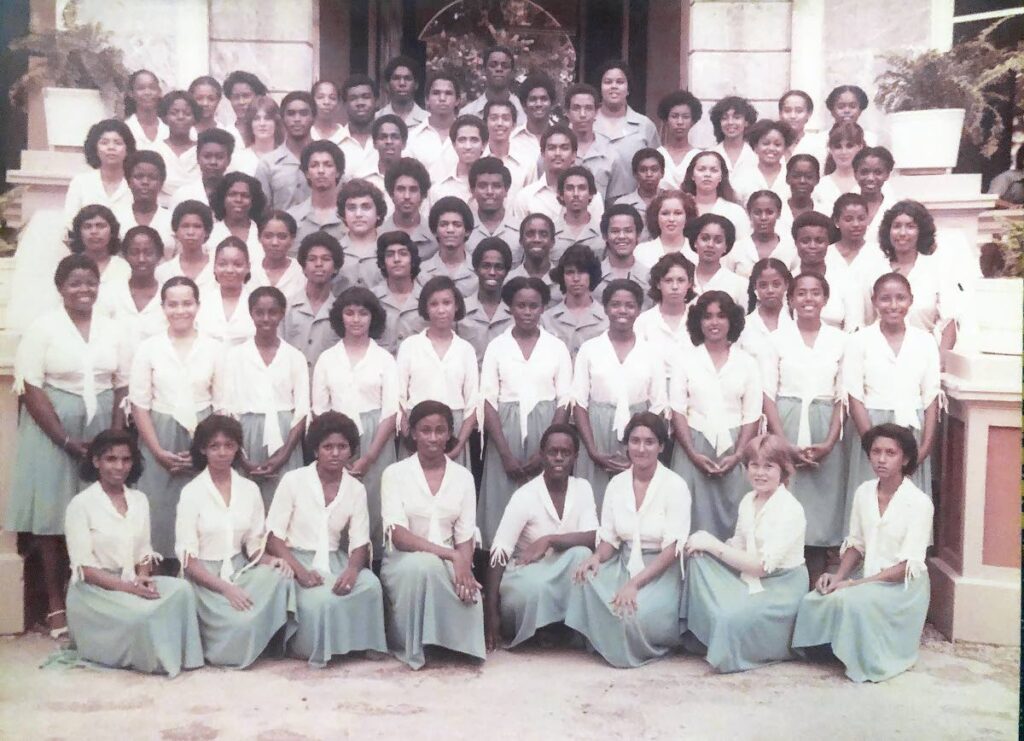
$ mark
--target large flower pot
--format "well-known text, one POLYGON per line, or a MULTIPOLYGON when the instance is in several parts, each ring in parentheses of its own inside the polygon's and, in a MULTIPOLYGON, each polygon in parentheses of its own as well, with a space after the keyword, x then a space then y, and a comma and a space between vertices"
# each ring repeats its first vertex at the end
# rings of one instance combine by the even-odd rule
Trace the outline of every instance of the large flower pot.
POLYGON ((90 127, 97 122, 110 117, 110 113, 97 90, 45 87, 43 91, 43 98, 48 146, 52 149, 73 147, 81 149, 90 127))
POLYGON ((933 109, 929 110, 898 112, 890 114, 888 118, 893 157, 897 168, 904 169, 953 169, 957 161, 965 114, 965 109, 933 109))

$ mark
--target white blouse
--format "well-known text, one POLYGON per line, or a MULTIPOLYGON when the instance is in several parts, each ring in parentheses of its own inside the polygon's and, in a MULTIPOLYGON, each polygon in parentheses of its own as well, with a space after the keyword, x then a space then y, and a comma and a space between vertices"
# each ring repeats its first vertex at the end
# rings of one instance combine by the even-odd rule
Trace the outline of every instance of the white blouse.
POLYGON ((875 323, 858 331, 849 339, 842 370, 845 392, 848 396, 861 402, 868 409, 893 410, 896 424, 917 429, 921 427, 916 412, 926 409, 940 394, 940 366, 938 349, 934 339, 924 330, 908 326, 898 354, 894 352, 881 331, 879 324, 875 323))
POLYGON ((585 409, 594 402, 614 405, 613 428, 618 438, 622 438, 630 418, 630 406, 648 402, 650 411, 661 415, 667 404, 664 362, 659 351, 638 336, 624 361, 620 362, 607 332, 585 342, 576 357, 571 396, 573 403, 585 409))
POLYGON ((906 561, 905 583, 926 572, 926 551, 931 538, 934 504, 909 478, 905 478, 892 496, 884 514, 879 513, 877 494, 878 479, 872 479, 861 484, 854 493, 849 533, 842 546, 842 553, 852 546, 864 556, 863 577, 871 577, 892 566, 906 561))
POLYGON ((729 155, 726 151, 724 141, 719 143, 711 150, 720 154, 724 159, 730 174, 744 168, 757 167, 758 163, 757 155, 751 146, 744 141, 739 155, 735 163, 732 162, 729 155))
MULTIPOLYGON (((171 213, 169 209, 158 206, 148 225, 157 232, 162 240, 164 250, 160 256, 176 254, 176 241, 171 223, 171 213)), ((122 207, 114 212, 120 226, 120 233, 122 240, 128 230, 139 225, 131 203, 126 208, 122 207)))
POLYGON ((170 203, 177 189, 186 184, 199 180, 201 176, 197 159, 197 148, 194 143, 179 156, 162 139, 153 150, 162 156, 166 167, 167 176, 159 197, 160 205, 167 207, 170 203))
POLYGON ((492 543, 491 565, 505 565, 533 543, 544 536, 596 531, 599 526, 592 488, 586 479, 569 476, 562 514, 559 518, 542 474, 532 479, 514 492, 505 509, 492 543))
MULTIPOLYGON (((86 205, 97 204, 106 206, 116 213, 125 208, 131 209, 133 202, 133 196, 124 178, 119 182, 113 194, 108 194, 102 180, 99 168, 74 175, 70 182, 66 193, 64 209, 66 226, 70 227, 75 216, 86 205)), ((122 227, 121 233, 125 232, 122 227)))
POLYGON ((663 155, 665 162, 665 174, 659 186, 659 190, 664 190, 681 189, 687 168, 692 160, 704 150, 697 147, 691 148, 679 163, 676 163, 671 155, 665 146, 661 146, 656 150, 663 155))
POLYGON ((224 303, 219 284, 215 282, 205 290, 201 290, 200 306, 196 316, 196 327, 200 333, 228 347, 241 344, 252 338, 256 331, 248 306, 248 298, 250 291, 248 286, 243 287, 231 316, 226 316, 224 303))
MULTIPOLYGON (((650 270, 659 259, 667 254, 678 251, 685 255, 688 245, 684 244, 679 250, 666 248, 660 237, 639 243, 633 253, 635 259, 645 267, 650 270)), ((692 260, 688 255, 687 258, 692 260)))
MULTIPOLYGON (((764 503, 759 512, 755 512, 755 491, 748 492, 739 504, 737 522, 734 535, 726 543, 757 557, 768 576, 778 570, 795 568, 804 563, 804 550, 806 523, 804 511, 798 500, 782 484, 764 503)), ((764 591, 760 578, 742 573, 740 578, 746 583, 751 594, 764 591)))
MULTIPOLYGON (((253 219, 250 223, 248 234, 244 240, 247 247, 249 261, 254 275, 263 271, 261 267, 265 254, 262 244, 259 240, 257 223, 253 219)), ((217 245, 232 234, 223 221, 215 220, 207 241, 206 247, 212 262, 217 245)))
POLYGON ((630 576, 635 576, 644 569, 642 551, 661 551, 675 543, 679 555, 690 533, 691 494, 684 480, 659 462, 639 509, 637 511, 632 468, 613 476, 607 486, 603 501, 600 526, 597 532, 597 544, 604 542, 619 550, 623 543, 628 543, 631 549, 627 567, 630 576))
POLYGON ((167 327, 167 320, 162 308, 159 289, 141 310, 137 307, 127 283, 111 282, 100 286, 96 307, 120 325, 132 354, 142 340, 165 331, 167 327))
POLYGON ((348 554, 369 543, 369 518, 365 486, 346 471, 342 475, 337 494, 328 505, 315 462, 307 466, 285 473, 277 486, 266 521, 266 530, 284 541, 288 547, 314 552, 313 567, 325 575, 330 574, 329 554, 339 549, 342 533, 348 530, 348 554))
MULTIPOLYGON (((722 259, 722 265, 741 277, 749 280, 755 263, 762 259, 751 236, 745 235, 737 238, 733 248, 722 259)), ((793 239, 788 233, 777 233, 779 242, 768 257, 781 260, 795 277, 799 264, 799 259, 793 239)))
POLYGON ((158 151, 158 144, 168 138, 170 134, 168 126, 161 120, 157 118, 157 132, 155 138, 151 139, 147 136, 143 127, 134 113, 123 121, 134 136, 137 150, 158 151))
POLYGON ((717 370, 703 342, 672 374, 669 397, 672 410, 685 416, 690 427, 703 434, 715 448, 718 455, 723 455, 733 446, 732 429, 757 421, 761 416, 763 401, 761 381, 756 362, 753 358, 735 345, 731 345, 725 364, 717 370))
POLYGON ((182 360, 165 332, 143 341, 136 351, 131 370, 128 397, 132 404, 144 409, 170 415, 191 434, 198 422, 197 413, 212 406, 216 410, 224 410, 223 370, 219 363, 224 351, 221 345, 201 335, 196 337, 186 358, 182 360))
POLYGON ((766 351, 770 338, 784 328, 795 324, 786 307, 780 312, 776 329, 770 331, 759 311, 756 309, 745 316, 744 328, 737 343, 741 349, 757 359, 766 351))
POLYGON ((744 309, 747 307, 749 298, 748 293, 749 281, 732 272, 722 265, 709 280, 704 281, 695 273, 693 288, 697 296, 712 290, 723 291, 729 295, 738 306, 744 309))
POLYGON ((755 192, 762 190, 767 190, 776 194, 785 205, 791 195, 790 189, 786 181, 786 164, 783 159, 781 168, 773 182, 769 183, 759 166, 759 162, 755 161, 752 166, 735 166, 730 172, 730 182, 740 202, 745 205, 750 196, 755 192))
POLYGON ((488 346, 484 355, 480 384, 480 397, 496 410, 500 402, 519 402, 520 426, 524 442, 528 429, 527 421, 531 412, 540 401, 555 401, 556 406, 567 406, 572 380, 572 364, 566 345, 542 328, 529 358, 525 358, 510 329, 495 338, 488 346))
POLYGON ((442 401, 454 411, 475 410, 479 388, 479 373, 475 351, 469 342, 454 334, 444 357, 438 356, 425 331, 409 337, 400 345, 397 357, 399 406, 409 412, 419 401, 428 400, 442 401))
POLYGON ((254 270, 251 279, 246 286, 252 289, 263 286, 273 286, 282 291, 288 301, 297 296, 305 290, 306 279, 301 266, 296 259, 290 257, 288 266, 280 276, 275 284, 273 283, 267 273, 262 269, 262 265, 254 265, 254 270))
MULTIPOLYGON (((939 333, 951 322, 959 319, 962 293, 956 284, 956 276, 951 273, 948 265, 934 255, 918 254, 913 267, 905 276, 910 283, 913 301, 906 318, 907 324, 934 334, 939 333)), ((883 261, 878 264, 879 271, 874 279, 891 271, 891 267, 883 261)), ((870 316, 873 321, 876 317, 870 297, 866 304, 870 309, 870 316)))
POLYGON ((175 531, 175 554, 185 569, 191 559, 222 561, 219 578, 230 581, 234 572, 231 559, 244 550, 252 565, 261 556, 265 545, 264 506, 258 485, 231 470, 230 503, 226 503, 210 477, 208 469, 204 469, 182 489, 177 508, 175 531))
MULTIPOLYGON (((194 280, 200 292, 201 299, 213 291, 219 291, 219 285, 216 281, 213 271, 213 261, 212 256, 194 280)), ((185 276, 185 271, 181 268, 180 253, 169 260, 158 265, 155 270, 155 278, 161 285, 172 277, 185 276)))
POLYGON ((381 483, 382 519, 388 550, 392 550, 391 533, 396 526, 404 527, 416 536, 424 538, 435 544, 452 547, 471 540, 478 540, 476 525, 476 497, 474 479, 469 470, 450 460, 445 460, 445 472, 437 494, 432 495, 417 454, 408 458, 390 465, 383 471, 381 483))
POLYGON ((393 356, 371 339, 364 355, 353 365, 342 340, 322 353, 314 367, 312 387, 312 411, 318 415, 330 410, 341 412, 351 419, 362 435, 361 414, 379 409, 381 421, 398 413, 399 407, 399 379, 398 365, 393 356))
POLYGON ((136 574, 136 566, 157 561, 159 557, 153 550, 150 540, 150 520, 148 499, 142 492, 126 487, 124 491, 127 507, 125 515, 119 513, 100 484, 95 482, 72 498, 65 511, 65 533, 72 572, 72 584, 84 578, 82 571, 85 567, 119 570, 121 580, 134 581, 136 574))
POLYGON ((829 296, 821 313, 821 321, 847 332, 853 332, 864 325, 864 303, 860 279, 841 255, 836 251, 828 251, 825 256, 825 278, 829 285, 829 296))

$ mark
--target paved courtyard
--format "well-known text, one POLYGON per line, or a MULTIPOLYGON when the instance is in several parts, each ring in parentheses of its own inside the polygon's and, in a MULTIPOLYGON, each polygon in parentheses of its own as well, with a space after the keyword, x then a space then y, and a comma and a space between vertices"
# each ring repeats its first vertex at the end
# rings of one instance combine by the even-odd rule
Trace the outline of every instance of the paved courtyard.
POLYGON ((1017 737, 1019 653, 1016 649, 948 643, 928 628, 918 665, 910 672, 880 685, 856 685, 845 679, 839 665, 783 664, 734 675, 715 675, 696 657, 679 655, 636 670, 614 670, 581 650, 532 648, 495 654, 481 667, 449 655, 415 673, 393 660, 336 660, 325 670, 315 670, 298 661, 263 660, 246 672, 204 668, 171 680, 122 671, 59 667, 39 668, 54 651, 54 643, 39 635, 0 639, 0 736, 4 739, 164 739, 174 741, 217 739, 514 739, 893 739, 1011 739, 1017 737))

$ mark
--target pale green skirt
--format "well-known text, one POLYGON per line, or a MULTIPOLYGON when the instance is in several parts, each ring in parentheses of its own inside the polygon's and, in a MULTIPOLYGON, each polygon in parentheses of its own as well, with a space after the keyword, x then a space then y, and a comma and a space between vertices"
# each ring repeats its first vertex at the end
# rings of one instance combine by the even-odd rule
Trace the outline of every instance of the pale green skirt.
POLYGON ((195 595, 189 583, 182 579, 167 577, 154 577, 160 598, 152 600, 125 592, 108 590, 81 580, 69 586, 66 603, 68 625, 77 651, 85 659, 105 666, 134 669, 141 672, 177 676, 182 669, 193 669, 203 666, 203 651, 197 619, 197 607, 195 595))
POLYGON ((512 648, 531 638, 541 627, 565 621, 573 575, 581 563, 591 555, 591 550, 583 546, 576 546, 560 552, 555 552, 536 562, 520 566, 511 561, 505 571, 499 588, 500 602, 501 626, 503 636, 511 637, 506 647, 512 648))
MULTIPOLYGON (((599 451, 606 455, 618 452, 625 456, 626 452, 625 445, 617 438, 613 428, 615 404, 591 401, 587 408, 594 441, 599 451)), ((596 508, 599 516, 602 510, 604 494, 611 475, 594 464, 584 446, 581 445, 575 467, 574 476, 590 481, 594 496, 596 508)), ((629 411, 631 416, 649 409, 647 402, 631 405, 629 411)))
POLYGON ((687 648, 696 653, 706 653, 707 662, 718 671, 724 673, 744 671, 775 662, 795 659, 790 649, 797 611, 808 588, 808 574, 805 564, 760 579, 765 591, 750 595, 746 582, 741 581, 739 574, 710 555, 705 554, 688 559, 687 575, 688 635, 686 639, 687 648))
MULTIPOLYGON (((477 523, 481 531, 483 548, 489 550, 509 500, 519 485, 510 480, 505 471, 496 446, 488 444, 484 457, 477 514, 477 523)), ((503 431, 513 456, 520 460, 527 460, 538 452, 542 435, 551 424, 556 410, 555 400, 539 401, 527 418, 527 436, 524 444, 520 423, 519 402, 499 402, 497 411, 503 431)))
MULTIPOLYGON (((48 437, 23 406, 19 417, 16 452, 9 464, 13 464, 13 469, 5 529, 12 532, 24 532, 40 535, 63 535, 65 510, 72 498, 87 485, 79 478, 78 467, 79 463, 48 437)), ((107 390, 98 395, 96 412, 91 423, 87 424, 84 400, 80 396, 45 385, 43 391, 49 399, 66 432, 71 439, 90 440, 98 433, 110 427, 112 417, 113 391, 107 390)))
MULTIPOLYGON (((627 617, 620 617, 613 612, 611 603, 616 593, 630 578, 627 570, 630 548, 625 543, 613 558, 601 565, 597 574, 583 584, 572 584, 564 622, 569 627, 582 634, 593 648, 611 665, 620 668, 634 668, 664 656, 680 646, 680 636, 685 627, 685 616, 680 613, 683 579, 678 559, 656 579, 640 589, 637 600, 637 613, 627 617)), ((644 551, 643 557, 646 566, 656 557, 659 551, 644 551)))
MULTIPOLYGON (((163 558, 175 558, 175 525, 177 513, 177 506, 182 488, 197 475, 195 471, 173 475, 159 463, 145 444, 139 442, 144 465, 143 473, 135 488, 147 495, 150 507, 152 546, 163 558)), ((191 442, 191 435, 169 414, 149 411, 158 441, 163 449, 173 452, 188 452, 191 442)), ((210 407, 197 413, 197 419, 202 420, 211 413, 210 407)))
MULTIPOLYGON (((847 530, 849 519, 849 511, 852 506, 853 496, 856 490, 862 483, 877 478, 870 464, 868 456, 861 447, 861 437, 852 423, 847 426, 846 444, 849 461, 846 494, 846 516, 847 530)), ((938 447, 933 447, 932 455, 927 458, 909 478, 920 489, 932 499, 932 457, 936 454, 938 447)), ((872 426, 894 421, 895 413, 891 410, 867 409, 872 426)), ((920 425, 923 430, 924 413, 919 410, 917 416, 920 425)), ((917 441, 921 442, 921 430, 912 430, 917 441)))
POLYGON ((386 630, 389 649, 394 656, 416 670, 425 664, 424 645, 438 646, 482 660, 486 660, 482 602, 466 604, 454 592, 452 564, 432 554, 421 552, 404 552, 393 549, 384 556, 380 574, 386 599, 386 630))
MULTIPOLYGON (((814 468, 797 468, 787 487, 803 507, 807 521, 805 545, 811 547, 834 547, 841 544, 845 535, 844 524, 846 505, 846 482, 845 449, 840 439, 828 455, 814 468)), ((827 439, 835 404, 824 400, 815 400, 810 404, 809 415, 811 440, 815 445, 827 439)), ((801 400, 790 397, 778 397, 777 406, 786 439, 792 443, 798 438, 801 400)))
POLYGON ((884 681, 906 671, 916 662, 930 597, 930 583, 926 572, 909 582, 905 589, 903 583, 872 582, 849 587, 828 595, 811 592, 805 596, 799 608, 792 645, 802 655, 801 649, 814 646, 830 645, 832 653, 846 666, 846 674, 852 681, 884 681))
MULTIPOLYGON (((381 480, 384 469, 397 460, 395 446, 390 440, 384 447, 376 462, 368 469, 361 480, 367 492, 367 503, 370 521, 370 536, 372 547, 372 559, 379 560, 384 552, 383 533, 381 511, 381 480)), ((380 424, 381 414, 380 410, 372 410, 359 415, 363 431, 360 437, 361 454, 369 448, 380 424)))
MULTIPOLYGON (((671 468, 684 479, 690 491, 692 499, 691 520, 691 531, 705 530, 721 540, 726 540, 734 535, 740 501, 751 489, 743 464, 739 463, 725 476, 713 478, 706 476, 697 469, 679 445, 675 447, 671 468)), ((691 429, 694 447, 697 452, 717 461, 718 456, 713 445, 699 431, 691 429)), ((740 431, 737 427, 731 431, 734 441, 740 431)))
MULTIPOLYGON (((279 571, 267 565, 257 565, 238 575, 238 571, 248 563, 245 556, 239 552, 231 561, 237 575, 233 583, 245 591, 253 602, 253 607, 247 610, 236 610, 223 595, 192 582, 197 599, 199 623, 205 657, 209 664, 241 669, 248 667, 267 649, 276 656, 283 656, 285 646, 295 631, 296 596, 294 580, 283 578, 279 571)), ((219 574, 222 562, 196 559, 196 563, 204 567, 212 574, 219 574)))
MULTIPOLYGON (((265 462, 274 451, 268 451, 264 441, 264 428, 266 415, 262 413, 242 413, 239 418, 243 434, 243 448, 250 464, 257 465, 265 462)), ((263 499, 265 512, 269 510, 276 489, 284 473, 303 467, 303 454, 301 440, 295 447, 288 459, 276 475, 257 481, 263 499)), ((277 421, 283 441, 287 440, 293 426, 294 411, 279 411, 277 421)))
MULTIPOLYGON (((335 582, 348 565, 348 555, 333 551, 329 556, 331 575, 325 575, 324 583, 318 587, 305 588, 296 583, 297 630, 288 645, 289 655, 308 660, 314 666, 325 666, 332 657, 356 651, 374 650, 383 653, 387 651, 384 630, 383 596, 380 582, 369 568, 362 569, 351 592, 345 595, 337 595, 332 590, 335 582)), ((305 568, 312 569, 314 552, 292 548, 291 552, 305 568)))

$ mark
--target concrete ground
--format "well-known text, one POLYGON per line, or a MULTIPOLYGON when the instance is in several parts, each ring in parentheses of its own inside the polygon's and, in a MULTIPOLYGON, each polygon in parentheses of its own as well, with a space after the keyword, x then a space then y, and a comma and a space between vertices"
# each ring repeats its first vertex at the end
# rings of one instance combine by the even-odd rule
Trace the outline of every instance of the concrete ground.
POLYGON ((324 671, 294 660, 262 660, 246 672, 203 668, 171 680, 124 671, 38 667, 54 652, 54 642, 34 634, 0 640, 0 736, 4 739, 160 739, 174 741, 218 739, 373 739, 378 738, 511 739, 825 739, 1016 739, 1018 726, 1019 650, 967 644, 951 645, 928 628, 919 661, 911 671, 880 685, 856 685, 844 677, 840 666, 792 662, 734 675, 714 675, 700 659, 682 654, 635 670, 616 670, 582 651, 533 647, 493 654, 483 667, 449 654, 416 673, 394 660, 336 660, 324 671))

